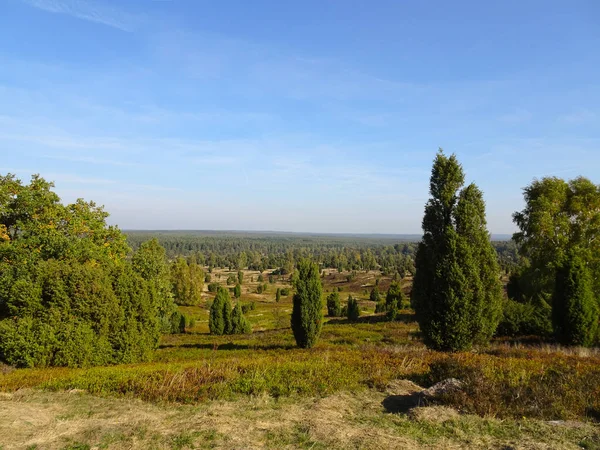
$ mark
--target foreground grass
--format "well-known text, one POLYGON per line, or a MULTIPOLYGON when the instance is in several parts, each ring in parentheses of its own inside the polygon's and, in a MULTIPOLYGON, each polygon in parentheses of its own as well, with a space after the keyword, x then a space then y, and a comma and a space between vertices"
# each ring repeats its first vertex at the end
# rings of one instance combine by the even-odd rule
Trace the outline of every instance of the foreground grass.
POLYGON ((458 415, 444 408, 417 408, 408 413, 386 411, 386 399, 410 391, 410 386, 393 386, 387 391, 366 390, 359 393, 340 393, 325 397, 283 398, 275 399, 268 396, 248 397, 231 402, 211 401, 197 405, 153 404, 133 399, 101 398, 82 393, 55 393, 26 390, 13 394, 4 394, 0 399, 0 441, 3 449, 103 449, 282 448, 338 449, 363 448, 412 448, 533 449, 550 448, 555 449, 600 448, 600 430, 591 424, 579 423, 554 424, 535 420, 507 420, 487 419, 469 415, 458 415))

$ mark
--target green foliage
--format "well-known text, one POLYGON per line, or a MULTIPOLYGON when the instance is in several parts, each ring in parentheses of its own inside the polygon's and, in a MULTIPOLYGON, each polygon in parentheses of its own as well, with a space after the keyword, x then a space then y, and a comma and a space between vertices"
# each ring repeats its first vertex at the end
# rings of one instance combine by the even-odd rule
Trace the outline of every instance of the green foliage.
POLYGON ((189 262, 184 258, 180 257, 171 265, 171 275, 174 299, 177 304, 184 305, 198 305, 201 300, 201 295, 204 283, 204 273, 195 261, 189 262))
POLYGON ((209 314, 209 329, 211 334, 218 335, 228 334, 228 333, 231 328, 231 304, 228 291, 224 287, 219 286, 214 300, 211 306, 209 314))
POLYGON ((279 302, 281 298, 281 292, 280 288, 277 288, 276 293, 275 299, 277 303, 278 302, 279 302))
POLYGON ((244 315, 245 309, 239 301, 232 311, 231 301, 228 290, 222 287, 220 287, 209 311, 209 329, 211 334, 216 335, 247 334, 251 332, 251 328, 250 324, 244 315))
POLYGON ((251 333, 251 327, 250 323, 244 315, 239 301, 234 308, 231 317, 231 329, 230 334, 246 334, 251 333))
POLYGON ((600 232, 600 188, 587 179, 580 177, 567 182, 557 177, 546 177, 531 183, 524 191, 525 209, 514 214, 513 218, 520 231, 514 234, 513 238, 517 244, 520 255, 527 260, 530 281, 536 291, 549 301, 554 291, 556 272, 565 262, 571 249, 579 248, 579 255, 588 265, 593 275, 595 292, 600 289, 600 249, 600 242, 595 238, 600 232))
POLYGON ((93 203, 80 200, 70 205, 62 205, 58 196, 50 189, 54 186, 35 175, 29 185, 24 185, 11 174, 0 179, 0 358, 9 364, 28 367, 59 366, 84 367, 103 364, 126 363, 148 360, 156 347, 161 331, 171 332, 170 316, 174 310, 164 266, 164 251, 155 241, 143 245, 129 263, 125 258, 128 248, 119 229, 105 225, 107 214, 93 203))
POLYGON ((557 339, 564 344, 590 347, 596 342, 600 317, 600 305, 598 301, 598 297, 594 294, 591 275, 589 270, 582 258, 571 251, 563 265, 557 270, 555 290, 553 297, 552 320, 557 339))
POLYGON ((503 303, 503 315, 496 331, 496 336, 508 336, 512 337, 523 336, 532 336, 547 337, 552 334, 551 313, 551 308, 544 300, 540 299, 538 303, 521 303, 507 298, 503 303))
POLYGON ((245 314, 256 309, 256 302, 254 301, 250 302, 250 303, 242 305, 242 312, 245 314))
POLYGON ((216 293, 217 292, 219 287, 220 287, 220 284, 216 282, 213 282, 208 284, 208 291, 212 293, 216 293))
POLYGON ((289 288, 281 288, 280 293, 283 296, 289 296, 290 292, 289 288))
POLYGON ((226 282, 227 285, 233 285, 237 283, 238 283, 237 278, 237 277, 232 274, 227 277, 226 282))
POLYGON ((464 183, 463 171, 454 155, 447 157, 440 150, 434 162, 430 183, 431 198, 426 205, 423 223, 424 236, 418 247, 412 301, 426 345, 435 349, 455 351, 468 349, 475 343, 487 343, 494 333, 501 316, 501 291, 497 259, 486 228, 485 209, 481 191, 473 184, 461 189, 464 183))
POLYGON ((142 243, 138 250, 132 255, 131 261, 133 269, 149 283, 151 288, 150 291, 155 298, 154 302, 158 305, 159 318, 162 333, 178 333, 182 332, 180 325, 173 317, 178 314, 177 308, 173 301, 173 295, 171 289, 171 279, 167 262, 165 249, 160 245, 157 239, 152 239, 142 243))
POLYGON ((259 284, 256 289, 256 293, 261 294, 263 293, 264 287, 262 284, 259 284))
POLYGON ((329 318, 330 317, 337 317, 341 316, 341 307, 339 295, 337 292, 332 292, 327 296, 326 303, 329 318))
POLYGON ((263 273, 260 273, 257 279, 257 280, 259 283, 263 283, 264 282, 264 278, 262 274, 263 273))
POLYGON ((370 295, 370 301, 377 302, 381 301, 380 300, 380 295, 377 283, 376 286, 371 290, 370 295))
POLYGON ((376 305, 375 309, 375 313, 381 313, 386 312, 387 308, 387 305, 385 299, 381 299, 376 305))
POLYGON ((239 283, 235 285, 234 292, 234 296, 237 300, 238 299, 241 297, 241 285, 239 283))
POLYGON ((321 331, 323 319, 322 312, 322 287, 318 265, 308 260, 302 260, 297 264, 298 275, 295 279, 295 293, 293 297, 293 308, 291 320, 291 325, 297 345, 301 348, 312 348, 316 343, 321 331))
POLYGON ((205 276, 205 283, 210 283, 212 279, 212 278, 210 273, 206 273, 205 276))
POLYGON ((243 283, 244 275, 243 271, 239 270, 237 274, 238 282, 241 286, 243 283))
POLYGON ((390 311, 393 309, 397 309, 403 307, 406 300, 404 294, 401 289, 400 282, 395 281, 391 283, 385 298, 386 311, 390 311))
POLYGON ((346 312, 348 320, 353 321, 357 321, 360 315, 360 311, 358 303, 356 299, 350 295, 348 298, 346 312))

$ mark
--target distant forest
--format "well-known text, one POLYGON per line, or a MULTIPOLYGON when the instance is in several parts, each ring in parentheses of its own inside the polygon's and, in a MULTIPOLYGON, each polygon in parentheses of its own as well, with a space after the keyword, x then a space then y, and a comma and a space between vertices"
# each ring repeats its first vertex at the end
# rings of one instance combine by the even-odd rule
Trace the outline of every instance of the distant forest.
MULTIPOLYGON (((402 276, 414 273, 414 258, 420 237, 416 235, 344 235, 338 234, 326 235, 290 233, 197 231, 141 231, 132 230, 126 231, 127 241, 135 252, 145 240, 156 238, 165 249, 169 260, 179 256, 192 257, 198 264, 210 267, 238 269, 246 267, 252 270, 261 270, 280 268, 285 273, 290 273, 301 258, 308 258, 316 262, 323 268, 334 268, 340 271, 353 270, 369 270, 380 269, 384 275, 392 275, 398 273, 402 276)), ((517 248, 514 242, 509 240, 493 241, 501 268, 506 272, 510 271, 518 262, 517 248)))

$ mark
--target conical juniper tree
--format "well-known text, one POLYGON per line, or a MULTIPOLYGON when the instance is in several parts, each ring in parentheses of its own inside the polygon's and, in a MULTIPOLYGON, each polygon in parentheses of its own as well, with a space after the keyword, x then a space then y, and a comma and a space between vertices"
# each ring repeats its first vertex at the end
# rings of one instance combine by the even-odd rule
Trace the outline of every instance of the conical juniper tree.
POLYGON ((211 334, 217 335, 230 334, 232 325, 231 322, 231 303, 229 294, 226 288, 219 286, 217 293, 210 309, 209 320, 209 329, 211 334))
POLYGON ((295 293, 293 297, 293 307, 291 319, 291 325, 297 345, 302 348, 312 348, 316 343, 321 331, 323 319, 322 302, 321 296, 322 292, 322 287, 318 265, 306 259, 298 262, 297 272, 294 277, 294 281, 295 293))
POLYGON ((554 331, 559 342, 568 345, 576 345, 588 347, 594 345, 597 336, 600 311, 598 300, 593 290, 591 273, 584 259, 580 257, 571 251, 562 266, 557 269, 553 299, 552 312, 552 319, 554 331))
POLYGON ((489 341, 497 326, 501 315, 501 289, 495 252, 490 242, 485 219, 485 206, 481 191, 473 184, 461 189, 464 184, 464 173, 455 156, 447 157, 440 149, 434 162, 430 182, 430 200, 426 203, 423 221, 423 238, 418 248, 415 261, 416 271, 411 299, 426 345, 437 350, 456 351, 469 349, 474 343, 483 344, 489 341))

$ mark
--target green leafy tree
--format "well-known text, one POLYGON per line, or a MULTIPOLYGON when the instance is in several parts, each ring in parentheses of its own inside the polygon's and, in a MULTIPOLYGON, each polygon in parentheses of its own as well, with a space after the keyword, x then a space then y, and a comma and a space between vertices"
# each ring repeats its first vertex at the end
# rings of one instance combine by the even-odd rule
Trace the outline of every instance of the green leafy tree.
POLYGON ((233 309, 231 317, 231 329, 230 334, 247 334, 251 332, 251 327, 250 323, 244 315, 242 309, 241 305, 239 301, 233 309))
POLYGON ((188 305, 192 306, 197 305, 201 302, 201 295, 204 283, 204 274, 200 267, 194 262, 188 263, 185 258, 180 257, 171 265, 171 275, 173 294, 176 303, 182 305, 188 305))
POLYGON ((485 207, 481 191, 473 184, 463 188, 464 176, 462 168, 454 155, 448 157, 440 150, 434 162, 430 182, 430 199, 426 204, 423 225, 424 236, 418 247, 415 264, 416 270, 412 293, 412 302, 426 345, 437 350, 456 351, 469 349, 475 342, 483 344, 489 341, 500 321, 502 299, 496 253, 490 242, 485 219, 485 207))
POLYGON ((239 270, 237 274, 238 283, 241 285, 243 284, 244 276, 244 274, 242 270, 239 270))
POLYGON ((353 321, 357 321, 360 315, 360 311, 358 303, 356 299, 350 295, 348 298, 347 303, 347 316, 348 320, 353 321))
POLYGON ((277 288, 276 292, 276 296, 275 298, 276 302, 280 302, 281 296, 281 292, 280 288, 277 288))
POLYGON ((591 347, 597 339, 598 325, 600 318, 600 306, 597 297, 594 293, 590 271, 584 260, 573 251, 568 254, 564 263, 557 271, 553 303, 552 316, 554 331, 559 341, 565 344, 591 347))
POLYGON ((293 297, 293 307, 291 321, 291 325, 297 345, 302 348, 312 348, 316 343, 321 331, 323 318, 321 294, 322 296, 322 287, 318 265, 308 260, 302 260, 298 263, 297 270, 298 274, 294 278, 295 293, 293 297))
POLYGON ((158 306, 160 324, 162 333, 180 333, 186 330, 180 325, 183 317, 177 308, 173 300, 173 295, 171 289, 171 282, 169 268, 167 262, 165 249, 161 246, 157 239, 152 239, 141 244, 140 248, 134 253, 131 259, 132 266, 136 272, 150 284, 150 288, 151 295, 156 296, 154 301, 158 306))
POLYGON ((600 187, 595 185, 588 179, 580 177, 567 181, 554 177, 547 177, 533 182, 524 189, 525 208, 512 216, 520 231, 512 236, 517 245, 519 253, 523 259, 523 264, 515 280, 524 302, 537 295, 549 303, 553 294, 557 270, 563 267, 571 249, 578 248, 578 257, 583 259, 592 273, 593 287, 596 292, 600 290, 600 239, 596 239, 600 234, 600 187))
POLYGON ((241 297, 241 285, 239 283, 235 285, 234 292, 234 296, 237 300, 238 299, 241 297))
POLYGON ((150 243, 129 261, 125 258, 129 251, 123 234, 115 227, 106 225, 107 213, 92 202, 78 201, 64 206, 52 190, 53 184, 36 175, 27 186, 11 174, 0 177, 0 358, 10 365, 30 367, 59 366, 83 367, 106 364, 131 363, 150 359, 160 336, 164 316, 174 309, 162 284, 162 253, 150 243))
POLYGON ((329 317, 339 317, 341 314, 341 307, 340 300, 338 292, 331 292, 327 297, 326 302, 328 314, 329 317))

